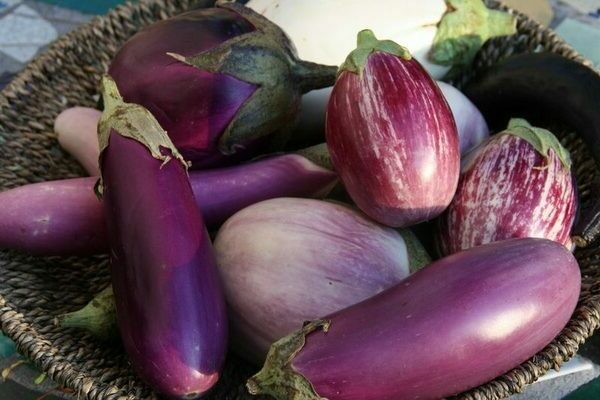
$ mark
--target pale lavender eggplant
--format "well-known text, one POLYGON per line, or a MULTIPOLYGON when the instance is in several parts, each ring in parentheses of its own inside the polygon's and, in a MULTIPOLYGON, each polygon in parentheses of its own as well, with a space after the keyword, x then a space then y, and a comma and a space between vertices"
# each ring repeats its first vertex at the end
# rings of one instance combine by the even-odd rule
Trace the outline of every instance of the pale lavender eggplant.
MULTIPOLYGON (((86 255, 107 252, 108 247, 103 206, 93 191, 97 178, 89 177, 38 183, 0 192, 0 248, 13 249, 36 255, 86 255)), ((201 209, 206 225, 210 228, 217 228, 231 215, 249 205, 266 199, 285 196, 294 197, 322 197, 328 193, 338 180, 335 173, 316 164, 300 155, 287 154, 269 158, 238 166, 212 170, 190 171, 189 177, 196 202, 201 209)))
POLYGON ((102 112, 95 109, 86 107, 72 107, 61 112, 57 117, 54 124, 54 130, 57 135, 58 141, 62 148, 70 154, 82 165, 89 175, 94 176, 99 175, 98 166, 98 160, 99 150, 98 145, 97 124, 102 112))
POLYGON ((460 152, 461 155, 465 154, 472 148, 480 143, 488 137, 490 133, 489 128, 482 114, 477 108, 463 93, 453 86, 447 83, 440 81, 436 81, 450 107, 457 126, 457 130, 459 138, 460 152))
POLYGON ((111 271, 120 335, 131 364, 141 378, 155 390, 170 398, 193 399, 209 391, 219 379, 225 357, 228 335, 226 309, 211 242, 189 183, 186 164, 156 120, 141 106, 123 103, 114 85, 106 77, 103 81, 105 109, 99 125, 103 204, 106 216, 111 258, 111 271))
POLYGON ((107 251, 105 220, 101 202, 93 191, 97 178, 87 177, 32 184, 8 190, 0 193, 0 249, 14 249, 34 255, 85 255, 107 251))
POLYGON ((378 41, 369 30, 359 33, 357 50, 350 54, 346 62, 341 68, 328 105, 326 124, 326 137, 333 164, 350 196, 362 211, 379 222, 396 227, 404 227, 434 218, 444 210, 452 199, 458 182, 460 157, 458 135, 452 113, 440 89, 418 62, 404 48, 390 41, 378 41))
POLYGON ((278 198, 261 202, 246 208, 232 216, 220 229, 214 243, 219 270, 225 287, 229 311, 234 349, 241 355, 255 362, 262 362, 272 342, 295 330, 303 322, 340 310, 374 295, 398 282, 429 261, 423 250, 416 255, 410 235, 406 240, 399 232, 370 220, 363 214, 344 205, 310 199, 278 198))
MULTIPOLYGON (((522 127, 513 127, 492 137, 471 152, 464 160, 457 192, 452 202, 440 219, 440 230, 438 243, 441 253, 446 255, 490 242, 519 237, 535 237, 551 239, 571 248, 570 232, 576 216, 578 202, 575 184, 570 167, 570 161, 564 163, 555 150, 548 146, 548 154, 543 154, 524 138, 509 133, 515 129, 531 129, 522 127)), ((556 140, 559 153, 567 152, 556 140)), ((553 135, 547 131, 541 131, 546 135, 553 135)))
POLYGON ((549 344, 567 323, 576 306, 580 290, 580 272, 575 258, 564 246, 545 239, 521 238, 480 246, 439 260, 377 296, 310 324, 274 344, 262 371, 248 381, 248 388, 252 394, 267 393, 279 400, 417 400, 432 400, 454 395, 484 383, 519 365, 549 344))

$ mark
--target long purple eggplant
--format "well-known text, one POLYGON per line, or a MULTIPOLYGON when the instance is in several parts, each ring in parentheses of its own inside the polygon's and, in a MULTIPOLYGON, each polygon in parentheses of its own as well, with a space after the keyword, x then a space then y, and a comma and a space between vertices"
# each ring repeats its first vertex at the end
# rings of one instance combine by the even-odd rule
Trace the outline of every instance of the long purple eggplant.
POLYGON ((326 138, 333 163, 349 194, 362 211, 379 222, 396 227, 404 227, 434 218, 442 212, 452 200, 458 181, 460 156, 457 129, 452 113, 440 89, 423 68, 406 49, 392 41, 378 41, 370 30, 359 32, 357 49, 352 52, 342 66, 328 104, 326 124, 326 138))
POLYGON ((537 237, 551 239, 571 248, 570 232, 577 212, 578 202, 569 154, 552 133, 543 129, 532 127, 526 120, 512 118, 507 129, 495 135, 469 153, 464 159, 458 189, 452 202, 440 219, 439 249, 445 255, 490 242, 518 237, 537 237))
POLYGON ((103 80, 103 94, 105 109, 99 124, 100 162, 102 181, 100 188, 106 215, 111 253, 111 272, 120 334, 131 363, 141 378, 157 391, 171 398, 191 399, 206 393, 219 379, 225 356, 228 332, 225 303, 211 243, 187 176, 187 165, 157 121, 141 106, 123 102, 113 81, 106 76, 103 80))
MULTIPOLYGON (((101 253, 108 251, 108 242, 104 222, 104 208, 92 190, 98 178, 88 177, 38 183, 15 188, 0 193, 0 248, 13 249, 36 255, 85 255, 101 253)), ((212 170, 190 171, 189 178, 196 201, 202 212, 207 227, 216 228, 237 211, 257 202, 276 197, 324 197, 337 182, 337 175, 298 154, 287 154, 264 159, 243 165, 212 170)))
POLYGON ((365 301, 317 321, 312 322, 273 345, 263 369, 248 381, 248 389, 253 394, 269 394, 280 400, 423 400, 444 398, 477 386, 519 365, 550 343, 567 323, 576 305, 580 289, 580 272, 575 258, 563 245, 545 239, 525 238, 498 242, 474 248, 442 259, 417 272, 393 287, 365 301))
POLYGON ((109 74, 115 79, 125 101, 145 106, 168 133, 174 144, 195 168, 214 167, 230 162, 233 155, 247 157, 258 151, 285 141, 285 133, 295 121, 302 93, 333 84, 337 67, 324 66, 299 60, 293 45, 280 28, 252 10, 234 2, 220 2, 216 7, 196 9, 169 19, 158 22, 140 31, 125 43, 111 63, 109 74))

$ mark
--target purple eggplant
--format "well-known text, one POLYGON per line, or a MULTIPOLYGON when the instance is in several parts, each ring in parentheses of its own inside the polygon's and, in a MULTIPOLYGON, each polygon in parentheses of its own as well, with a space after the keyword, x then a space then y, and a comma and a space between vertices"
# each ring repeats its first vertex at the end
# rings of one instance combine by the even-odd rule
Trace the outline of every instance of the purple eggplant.
MULTIPOLYGON (((108 247, 103 206, 92 190, 98 178, 88 177, 39 183, 23 186, 0 193, 0 248, 15 249, 35 255, 86 255, 106 252, 108 247)), ((243 165, 212 170, 190 171, 189 178, 196 201, 202 212, 206 225, 210 228, 217 228, 230 216, 247 206, 266 199, 278 197, 325 197, 337 182, 337 174, 298 154, 287 154, 264 159, 243 165)))
POLYGON ((0 249, 14 249, 36 255, 83 255, 100 253, 107 251, 107 237, 104 214, 101 202, 94 193, 94 188, 97 178, 88 177, 31 184, 5 191, 0 193, 0 249))
POLYGON ((449 254, 483 244, 516 237, 538 237, 556 241, 571 248, 570 232, 576 215, 578 204, 576 189, 572 174, 569 154, 552 133, 543 129, 531 127, 525 120, 513 119, 506 130, 495 135, 469 153, 464 159, 458 188, 453 201, 440 219, 439 247, 442 254, 449 254))
POLYGON ((155 390, 171 398, 195 398, 209 391, 219 379, 225 356, 228 332, 225 303, 211 243, 187 176, 187 165, 157 121, 141 106, 123 102, 113 81, 106 76, 103 80, 103 96, 105 108, 99 124, 101 184, 100 189, 106 216, 111 258, 111 274, 116 303, 118 325, 124 347, 135 370, 155 390))
POLYGON ((427 73, 406 49, 390 41, 378 41, 371 31, 365 30, 358 34, 358 48, 350 54, 341 69, 328 104, 326 123, 326 136, 333 163, 349 194, 362 211, 379 222, 396 227, 408 226, 434 218, 444 210, 452 199, 458 182, 460 157, 457 129, 450 109, 440 89, 427 73))
POLYGON ((218 266, 224 283, 229 310, 234 348, 243 356, 254 361, 262 362, 270 346, 275 340, 292 332, 301 323, 344 308, 376 294, 405 278, 413 271, 428 263, 428 256, 409 232, 398 232, 368 219, 365 215, 346 206, 325 201, 307 199, 277 198, 258 203, 244 209, 232 216, 220 229, 214 243, 218 266))
POLYGON ((197 9, 151 25, 133 36, 118 52, 111 64, 109 74, 115 79, 124 100, 145 106, 168 133, 174 144, 195 168, 221 165, 227 162, 226 158, 236 153, 243 157, 282 141, 284 134, 296 118, 302 93, 315 89, 332 85, 335 79, 336 68, 305 62, 298 59, 293 45, 280 28, 263 17, 240 4, 222 2, 213 8, 197 9))
POLYGON ((393 287, 365 301, 324 318, 307 324, 300 330, 278 341, 272 346, 263 369, 248 381, 248 389, 253 394, 269 394, 280 400, 383 400, 438 399, 457 394, 486 382, 508 371, 531 357, 550 343, 567 323, 575 308, 580 290, 580 272, 575 258, 563 245, 545 239, 519 238, 476 247, 442 259, 417 272, 393 287))

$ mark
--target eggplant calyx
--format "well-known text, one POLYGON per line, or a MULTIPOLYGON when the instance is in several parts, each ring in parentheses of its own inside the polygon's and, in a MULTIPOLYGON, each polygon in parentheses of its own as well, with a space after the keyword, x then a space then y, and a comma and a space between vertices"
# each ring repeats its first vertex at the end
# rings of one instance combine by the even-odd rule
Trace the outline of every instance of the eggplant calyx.
POLYGON ((393 55, 401 58, 405 60, 410 60, 412 56, 408 49, 391 40, 378 40, 372 30, 366 29, 359 32, 357 36, 357 48, 350 53, 339 69, 338 75, 344 71, 348 71, 362 76, 368 57, 375 52, 381 52, 393 55))
POLYGON ((116 318, 116 313, 114 297, 111 285, 101 292, 82 308, 76 311, 58 316, 53 323, 56 325, 65 328, 80 328, 88 331, 98 338, 106 340, 110 340, 118 337, 118 333, 115 322, 116 318))
POLYGON ((98 124, 98 136, 101 160, 103 152, 108 146, 110 135, 114 133, 137 141, 146 147, 154 158, 163 161, 163 165, 173 159, 180 161, 187 170, 188 165, 167 134, 154 117, 147 109, 138 104, 126 103, 121 96, 114 80, 106 74, 102 79, 102 95, 104 103, 104 110, 98 124))
POLYGON ((518 118, 512 118, 509 122, 507 129, 500 134, 507 134, 519 137, 523 139, 529 143, 548 161, 550 154, 549 150, 553 150, 555 154, 561 161, 564 167, 569 171, 571 167, 571 160, 569 152, 551 132, 545 129, 534 127, 529 124, 529 122, 524 119, 518 118))
POLYGON ((298 107, 300 94, 333 85, 336 77, 337 67, 317 64, 299 60, 294 47, 290 40, 278 26, 249 8, 235 2, 219 2, 217 6, 231 11, 244 18, 254 26, 255 30, 232 38, 215 47, 192 56, 187 56, 171 53, 166 53, 179 61, 206 72, 224 74, 255 86, 255 91, 242 105, 219 138, 219 150, 226 155, 233 154, 248 143, 265 136, 273 134, 289 120, 293 120, 298 107))
POLYGON ((486 41, 493 37, 511 35, 516 33, 516 19, 512 14, 502 11, 488 9, 482 0, 446 0, 447 10, 440 20, 428 58, 435 64, 450 66, 460 66, 470 64, 477 52, 486 41))
POLYGON ((278 400, 326 400, 318 395, 309 380, 301 374, 293 369, 291 365, 294 358, 305 345, 307 335, 319 329, 327 332, 331 323, 329 320, 316 320, 307 323, 299 330, 279 340, 272 345, 269 351, 264 365, 260 372, 248 379, 246 386, 250 394, 255 395, 264 394, 269 395, 278 400))
POLYGON ((322 143, 317 145, 316 145, 296 151, 296 154, 302 156, 317 165, 331 171, 335 171, 332 163, 330 154, 327 147, 327 143, 322 143))
POLYGON ((402 237, 406 246, 409 263, 409 270, 411 274, 425 267, 431 263, 432 259, 418 239, 416 235, 410 229, 404 228, 406 229, 399 229, 398 231, 402 237))

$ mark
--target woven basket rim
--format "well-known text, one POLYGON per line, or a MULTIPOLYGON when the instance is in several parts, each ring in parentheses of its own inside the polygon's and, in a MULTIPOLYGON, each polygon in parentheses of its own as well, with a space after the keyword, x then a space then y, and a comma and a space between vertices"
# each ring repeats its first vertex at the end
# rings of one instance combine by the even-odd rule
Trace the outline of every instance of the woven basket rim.
MULTIPOLYGON (((574 354, 581 343, 595 331, 600 323, 600 294, 584 304, 578 304, 578 309, 582 308, 588 317, 585 321, 587 325, 573 316, 568 327, 549 345, 530 360, 494 380, 474 389, 463 397, 472 399, 499 398, 517 391, 525 385, 534 382, 551 368, 557 368, 574 354), (578 335, 571 333, 576 331, 578 335)), ((0 107, 10 105, 11 99, 23 93, 30 93, 30 85, 45 67, 54 63, 59 53, 74 46, 89 33, 115 23, 136 11, 146 7, 159 7, 162 0, 140 0, 134 3, 128 2, 118 6, 102 16, 97 16, 56 40, 42 53, 37 56, 0 91, 0 107)), ((502 5, 494 0, 487 0, 487 3, 494 7, 506 10, 518 16, 520 20, 526 22, 547 41, 552 42, 571 58, 592 69, 600 76, 600 70, 578 53, 554 32, 522 14, 502 5)), ((20 351, 32 357, 34 364, 48 372, 53 366, 44 362, 30 350, 29 342, 41 340, 32 333, 32 327, 28 326, 16 340, 20 351)), ((18 315, 18 310, 14 309, 7 310, 7 300, 0 294, 0 329, 5 317, 18 315)), ((84 387, 95 385, 91 378, 82 376, 77 382, 76 390, 81 394, 87 393, 84 387)), ((72 361, 60 360, 62 371, 74 365, 72 361)), ((73 367, 72 374, 79 374, 78 369, 73 367)), ((23 132, 31 131, 31 127, 24 127, 23 132)), ((0 118, 0 134, 3 130, 2 120, 0 118)), ((105 392, 110 393, 112 389, 108 387, 105 392)), ((119 388, 114 388, 115 394, 119 388)))

